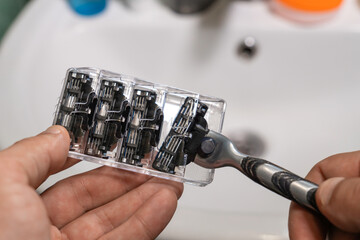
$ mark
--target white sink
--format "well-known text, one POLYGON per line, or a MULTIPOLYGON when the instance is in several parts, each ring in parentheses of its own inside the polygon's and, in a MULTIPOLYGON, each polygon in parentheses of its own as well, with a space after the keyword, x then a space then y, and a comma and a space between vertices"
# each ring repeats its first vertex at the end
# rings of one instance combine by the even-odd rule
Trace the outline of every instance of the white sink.
MULTIPOLYGON (((67 68, 83 66, 96 67, 139 77, 145 80, 161 83, 222 98, 228 102, 223 133, 237 135, 250 132, 258 135, 267 145, 262 157, 304 176, 316 162, 334 153, 358 150, 360 145, 360 70, 360 10, 356 0, 348 0, 333 19, 320 24, 303 26, 284 20, 270 12, 265 1, 249 1, 220 2, 205 14, 187 16, 174 14, 159 1, 140 0, 134 1, 111 1, 105 13, 92 18, 85 18, 75 15, 69 8, 64 0, 35 0, 30 3, 8 33, 0 48, 0 105, 1 109, 0 128, 0 147, 4 148, 17 140, 40 132, 52 123, 54 108, 61 90, 62 81, 67 68), (253 36, 258 42, 258 53, 251 59, 244 59, 236 53, 239 45, 246 36, 253 36)), ((257 185, 234 169, 217 169, 213 183, 204 188, 186 186, 175 217, 159 238, 165 239, 287 239, 287 221, 288 201, 257 185)), ((94 167, 88 163, 82 163, 67 172, 51 178, 43 187, 48 186, 63 176, 94 167)))

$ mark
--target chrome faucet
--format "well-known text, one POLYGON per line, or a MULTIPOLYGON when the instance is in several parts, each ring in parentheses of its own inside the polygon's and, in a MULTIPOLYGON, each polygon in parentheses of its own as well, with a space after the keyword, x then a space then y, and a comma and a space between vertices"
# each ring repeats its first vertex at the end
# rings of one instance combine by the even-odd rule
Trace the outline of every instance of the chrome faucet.
POLYGON ((191 14, 200 12, 204 11, 210 7, 217 0, 162 0, 163 3, 168 6, 175 12, 181 14, 191 14))

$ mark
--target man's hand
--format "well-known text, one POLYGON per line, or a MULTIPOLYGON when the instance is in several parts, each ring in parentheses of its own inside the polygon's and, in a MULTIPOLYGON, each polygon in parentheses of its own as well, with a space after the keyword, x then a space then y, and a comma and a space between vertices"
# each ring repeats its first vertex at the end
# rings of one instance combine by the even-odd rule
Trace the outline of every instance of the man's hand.
POLYGON ((360 227, 360 151, 357 152, 345 153, 332 156, 316 164, 305 178, 320 185, 316 195, 316 200, 318 208, 323 216, 313 213, 301 207, 295 203, 291 203, 289 217, 289 233, 292 240, 302 239, 315 240, 326 239, 327 234, 330 240, 342 240, 359 239, 360 227))
POLYGON ((50 239, 54 240, 91 239, 154 239, 165 227, 173 216, 177 205, 177 201, 183 190, 183 184, 107 167, 103 167, 62 180, 39 196, 35 190, 47 177, 62 170, 63 170, 77 162, 72 159, 67 159, 69 144, 69 137, 65 128, 54 126, 37 136, 20 141, 0 153, 0 239, 12 240, 23 239, 50 239))

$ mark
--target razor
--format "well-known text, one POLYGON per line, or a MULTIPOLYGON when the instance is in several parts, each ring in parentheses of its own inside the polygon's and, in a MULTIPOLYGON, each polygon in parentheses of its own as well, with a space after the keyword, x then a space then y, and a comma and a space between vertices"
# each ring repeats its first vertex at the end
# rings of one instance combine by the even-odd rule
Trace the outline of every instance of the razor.
POLYGON ((203 95, 193 92, 145 81, 129 76, 93 68, 72 68, 67 71, 57 107, 53 124, 60 125, 68 130, 71 140, 69 156, 78 159, 180 182, 188 183, 199 186, 205 186, 213 181, 214 169, 224 167, 234 167, 252 180, 270 190, 307 208, 318 211, 315 199, 315 194, 318 188, 316 184, 304 179, 289 171, 266 160, 245 155, 238 151, 232 142, 221 134, 226 105, 223 99, 203 95))

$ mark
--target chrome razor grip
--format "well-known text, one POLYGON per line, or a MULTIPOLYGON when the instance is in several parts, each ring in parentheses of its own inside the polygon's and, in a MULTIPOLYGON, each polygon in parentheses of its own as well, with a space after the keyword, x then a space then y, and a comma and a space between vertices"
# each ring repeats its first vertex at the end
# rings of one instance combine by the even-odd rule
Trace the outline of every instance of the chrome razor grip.
POLYGON ((316 211, 318 211, 317 205, 315 199, 315 194, 319 186, 311 182, 300 177, 293 173, 270 162, 262 159, 251 157, 244 157, 240 162, 241 171, 250 178, 254 181, 261 185, 278 194, 303 206, 307 207, 316 211))
POLYGON ((274 192, 307 208, 318 211, 315 199, 315 194, 318 188, 316 184, 304 179, 285 169, 270 162, 263 159, 247 156, 238 151, 233 143, 228 138, 221 134, 210 130, 202 142, 198 152, 198 156, 195 160, 195 163, 206 168, 218 168, 230 166, 235 168, 256 182, 274 192))

